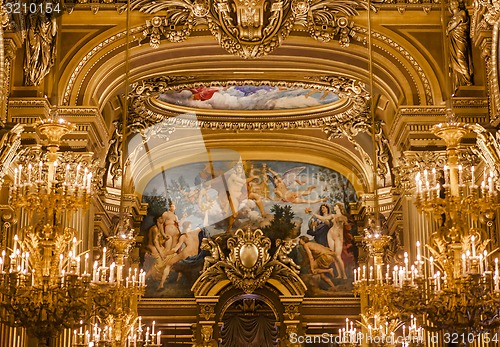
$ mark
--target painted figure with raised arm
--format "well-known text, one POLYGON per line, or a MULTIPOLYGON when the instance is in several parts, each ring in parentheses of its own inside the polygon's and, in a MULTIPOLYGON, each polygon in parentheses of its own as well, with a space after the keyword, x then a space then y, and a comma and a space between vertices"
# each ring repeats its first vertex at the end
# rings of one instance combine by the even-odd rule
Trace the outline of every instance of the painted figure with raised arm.
POLYGON ((334 263, 338 274, 338 278, 347 279, 347 276, 345 270, 345 266, 341 256, 343 249, 344 238, 343 235, 344 227, 348 222, 347 214, 342 203, 336 203, 333 209, 335 213, 324 215, 314 213, 310 210, 306 209, 307 213, 311 214, 318 219, 322 221, 330 221, 331 226, 327 234, 327 239, 328 247, 335 252, 335 261, 334 263))

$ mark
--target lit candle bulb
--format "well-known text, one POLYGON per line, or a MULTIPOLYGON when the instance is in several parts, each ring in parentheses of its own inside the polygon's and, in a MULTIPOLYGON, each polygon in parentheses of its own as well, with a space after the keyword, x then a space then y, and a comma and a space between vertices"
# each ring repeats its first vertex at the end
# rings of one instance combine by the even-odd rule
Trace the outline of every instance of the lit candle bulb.
POLYGON ((161 331, 158 331, 157 336, 157 344, 160 345, 161 337, 161 331))
POLYGON ((488 254, 487 250, 484 250, 483 252, 484 258, 483 256, 484 260, 484 269, 485 271, 489 271, 488 266, 489 266, 488 261, 488 254))
POLYGON ((59 259, 59 273, 61 277, 63 274, 63 261, 64 255, 62 254, 60 254, 59 259))
POLYGON ((472 249, 472 256, 474 259, 476 255, 475 242, 475 237, 473 234, 470 239, 471 239, 472 249))
POLYGON ((88 273, 88 265, 89 255, 87 252, 85 255, 84 273, 86 276, 88 273))
POLYGON ((466 256, 463 252, 462 255, 462 276, 466 277, 466 256))
POLYGON ((13 254, 15 254, 17 250, 18 237, 17 233, 14 237, 14 243, 13 250, 13 254))
POLYGON ((474 187, 475 185, 475 177, 474 173, 475 169, 473 165, 471 168, 471 186, 474 187))
POLYGON ((420 258, 421 256, 421 248, 420 248, 421 246, 420 241, 418 241, 416 242, 417 252, 417 258, 420 258))
POLYGON ((110 266, 110 274, 109 281, 110 283, 114 283, 114 278, 115 268, 116 264, 113 262, 110 266))
POLYGON ((106 252, 107 250, 105 246, 103 249, 102 264, 103 269, 106 265, 106 252))
POLYGON ((28 184, 31 184, 32 167, 32 166, 31 162, 28 166, 28 184))

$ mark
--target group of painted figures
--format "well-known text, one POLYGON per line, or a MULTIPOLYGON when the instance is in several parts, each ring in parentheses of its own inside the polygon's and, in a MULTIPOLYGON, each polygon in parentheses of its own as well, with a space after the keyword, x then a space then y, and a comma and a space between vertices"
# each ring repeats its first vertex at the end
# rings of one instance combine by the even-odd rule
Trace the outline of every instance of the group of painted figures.
POLYGON ((265 200, 294 204, 313 204, 322 202, 318 211, 314 212, 308 207, 303 211, 311 216, 308 225, 308 234, 314 237, 314 241, 304 235, 299 237, 298 249, 301 255, 302 274, 317 275, 329 289, 335 288, 334 281, 342 281, 347 279, 346 268, 343 258, 347 258, 352 237, 349 232, 349 223, 343 203, 335 203, 332 211, 329 205, 323 202, 328 198, 319 196, 310 196, 317 186, 306 184, 306 180, 299 175, 304 168, 298 167, 281 174, 266 166, 258 170, 250 166, 247 175, 241 162, 224 174, 224 190, 218 190, 218 183, 208 165, 196 176, 194 189, 183 192, 183 199, 197 206, 197 213, 202 215, 203 227, 192 228, 192 222, 185 211, 180 220, 175 213, 176 204, 169 200, 168 210, 155 218, 155 224, 148 230, 146 251, 150 259, 147 277, 160 282, 156 288, 160 290, 164 288, 174 267, 177 273, 177 283, 182 277, 182 271, 178 271, 178 267, 187 261, 193 260, 202 261, 203 253, 199 251, 203 238, 209 236, 205 227, 213 224, 216 215, 225 216, 226 228, 225 232, 232 233, 233 225, 238 218, 242 219, 255 218, 265 222, 274 217, 264 210, 265 200), (220 196, 226 193, 226 199, 220 196))

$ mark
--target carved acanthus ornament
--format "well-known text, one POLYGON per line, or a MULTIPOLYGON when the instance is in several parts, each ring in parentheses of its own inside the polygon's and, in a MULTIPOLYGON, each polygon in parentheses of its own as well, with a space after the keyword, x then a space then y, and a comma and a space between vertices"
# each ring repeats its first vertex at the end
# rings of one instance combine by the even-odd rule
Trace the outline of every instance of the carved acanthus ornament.
POLYGON ((397 166, 392 169, 394 177, 396 192, 400 194, 411 194, 411 190, 415 188, 415 174, 425 169, 430 171, 434 168, 442 168, 446 163, 446 156, 445 152, 427 151, 420 152, 416 151, 406 151, 397 161, 397 166))
POLYGON ((482 160, 486 163, 490 170, 494 170, 496 175, 500 175, 500 145, 499 147, 500 136, 498 132, 496 133, 496 137, 480 125, 478 124, 474 124, 469 126, 473 133, 474 132, 477 137, 476 140, 477 148, 472 149, 475 154, 481 157, 482 160))
POLYGON ((271 277, 280 281, 299 281, 297 274, 298 268, 288 256, 295 244, 295 240, 286 240, 277 242, 277 249, 273 256, 269 252, 272 245, 271 240, 263 235, 261 229, 243 231, 242 229, 238 229, 233 236, 226 240, 228 254, 224 253, 218 240, 204 241, 203 249, 210 250, 212 255, 202 274, 192 288, 196 293, 199 286, 207 285, 211 286, 224 279, 229 280, 235 288, 240 289, 247 293, 252 293, 257 289, 263 287, 271 277))
POLYGON ((148 128, 155 124, 164 121, 175 127, 197 127, 205 129, 225 129, 234 131, 245 130, 266 130, 294 128, 319 128, 336 121, 343 122, 347 120, 353 121, 366 111, 366 104, 369 97, 364 85, 357 81, 341 77, 328 77, 323 78, 317 77, 313 78, 323 82, 328 82, 328 85, 315 83, 276 81, 256 80, 212 81, 208 84, 200 82, 181 83, 193 78, 189 77, 159 77, 133 84, 129 96, 130 104, 128 124, 128 130, 133 133, 139 133, 147 137, 148 128), (345 112, 333 116, 317 117, 315 119, 299 120, 284 119, 277 122, 273 116, 273 121, 263 121, 261 117, 253 117, 249 116, 245 122, 239 122, 208 119, 202 116, 194 117, 173 117, 152 111, 149 102, 160 94, 169 91, 195 88, 210 85, 216 85, 222 87, 226 87, 242 85, 313 89, 328 91, 338 94, 340 98, 348 98, 353 106, 345 112))
POLYGON ((16 155, 18 151, 21 144, 21 134, 24 129, 23 125, 17 124, 9 131, 4 133, 0 138, 0 182, 1 182, 11 166, 12 162, 16 159, 16 155))
POLYGON ((269 54, 281 45, 290 33, 294 25, 300 25, 306 28, 309 33, 314 39, 326 42, 336 39, 343 48, 349 46, 351 39, 366 42, 366 37, 359 35, 351 18, 358 15, 357 8, 367 8, 367 2, 362 0, 258 0, 253 2, 242 0, 163 0, 152 2, 148 0, 133 0, 130 8, 149 14, 164 12, 164 16, 157 16, 147 20, 146 27, 143 33, 144 38, 148 38, 152 47, 159 47, 162 36, 173 43, 183 41, 189 37, 194 27, 200 24, 206 24, 220 46, 230 53, 245 58, 256 58, 269 54))

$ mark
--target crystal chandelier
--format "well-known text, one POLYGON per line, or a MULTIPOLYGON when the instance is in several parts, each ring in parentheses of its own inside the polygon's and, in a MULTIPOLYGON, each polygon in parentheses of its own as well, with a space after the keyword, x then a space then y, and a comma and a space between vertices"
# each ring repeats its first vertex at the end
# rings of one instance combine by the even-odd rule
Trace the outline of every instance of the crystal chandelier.
POLYGON ((14 182, 10 190, 10 203, 14 210, 26 213, 32 224, 27 226, 21 226, 21 237, 15 234, 12 249, 3 250, 0 260, 0 295, 1 320, 7 324, 26 328, 28 333, 38 339, 41 346, 48 343, 49 339, 58 335, 63 329, 71 327, 88 314, 88 292, 91 277, 88 266, 88 254, 80 251, 80 242, 76 239, 77 231, 67 226, 72 212, 88 208, 92 191, 92 174, 89 170, 78 165, 62 167, 58 164, 59 155, 58 151, 61 138, 75 127, 63 120, 50 119, 36 123, 35 128, 39 134, 48 138, 47 153, 37 158, 36 162, 29 157, 25 166, 21 165, 14 170, 14 182))
MULTIPOLYGON (((101 325, 97 323, 93 324, 84 333, 83 326, 78 330, 74 330, 72 347, 83 347, 116 346, 116 334, 113 328, 116 325, 111 320, 110 324, 101 325)), ((139 317, 136 324, 131 324, 131 329, 123 343, 118 346, 127 347, 161 347, 161 331, 155 331, 155 324, 154 320, 151 327, 147 327, 142 322, 141 316, 139 317)))
MULTIPOLYGON (((73 346, 95 346, 118 347, 130 346, 130 341, 135 341, 137 346, 155 346, 150 339, 149 328, 147 329, 148 333, 144 340, 143 335, 133 332, 137 319, 137 305, 145 290, 145 274, 142 269, 132 268, 125 269, 125 260, 135 241, 132 230, 127 230, 125 226, 120 226, 117 233, 106 240, 113 250, 114 260, 108 267, 106 246, 103 250, 102 263, 94 262, 93 273, 93 280, 91 288, 91 294, 95 314, 89 321, 90 329, 92 333, 87 340, 78 339, 79 344, 73 346), (140 343, 136 343, 139 338, 140 343)), ((142 331, 141 321, 139 318, 138 327, 142 331)), ((160 335, 158 334, 157 340, 160 341, 160 335)), ((154 324, 151 332, 154 333, 154 324)))
POLYGON ((346 328, 341 333, 344 342, 343 347, 361 346, 364 341, 371 346, 399 346, 403 347, 412 346, 423 346, 424 336, 423 329, 417 325, 416 319, 411 315, 408 327, 400 318, 400 311, 394 306, 393 301, 394 290, 393 281, 396 277, 394 270, 391 274, 390 264, 385 265, 383 259, 385 247, 390 243, 391 237, 383 233, 381 226, 365 229, 365 234, 361 241, 369 256, 368 266, 364 265, 354 270, 354 294, 366 300, 366 308, 361 315, 362 321, 358 323, 362 329, 353 328, 346 323, 346 328))
POLYGON ((145 272, 130 268, 125 269, 125 260, 134 244, 133 230, 129 230, 123 225, 107 240, 110 251, 104 248, 100 263, 95 261, 92 268, 88 252, 81 249, 81 242, 77 240, 78 232, 68 226, 72 212, 89 208, 92 192, 92 168, 79 162, 71 162, 61 166, 64 155, 58 152, 61 138, 75 127, 64 120, 48 120, 37 122, 35 129, 39 134, 47 137, 47 152, 24 155, 21 165, 15 168, 13 184, 10 190, 10 204, 16 210, 26 214, 33 223, 20 229, 21 238, 15 234, 12 249, 3 250, 0 259, 1 320, 9 325, 27 328, 27 333, 38 339, 40 347, 48 345, 50 339, 59 335, 64 329, 82 326, 83 322, 106 325, 106 343, 93 341, 94 335, 74 334, 72 344, 90 346, 123 347, 137 317, 137 304, 145 289, 145 272))
POLYGON ((400 309, 422 317, 426 330, 441 330, 461 334, 492 332, 500 326, 500 296, 498 260, 491 261, 492 250, 486 227, 491 226, 500 202, 496 187, 497 179, 494 172, 484 171, 483 180, 480 186, 476 185, 476 172, 474 166, 459 164, 457 148, 463 136, 469 132, 470 128, 468 124, 450 122, 433 126, 433 132, 445 141, 447 148, 447 164, 443 169, 435 168, 416 174, 416 205, 419 210, 431 214, 437 222, 437 229, 430 237, 430 241, 427 246, 430 255, 427 259, 422 256, 420 244, 417 244, 417 255, 415 263, 409 268, 407 260, 404 267, 397 269, 397 279, 393 284, 396 296, 395 303, 400 309))

